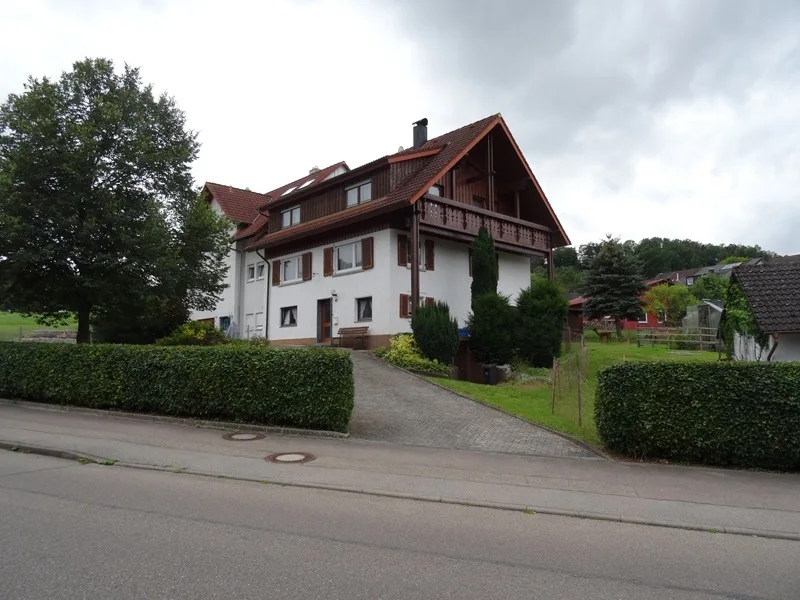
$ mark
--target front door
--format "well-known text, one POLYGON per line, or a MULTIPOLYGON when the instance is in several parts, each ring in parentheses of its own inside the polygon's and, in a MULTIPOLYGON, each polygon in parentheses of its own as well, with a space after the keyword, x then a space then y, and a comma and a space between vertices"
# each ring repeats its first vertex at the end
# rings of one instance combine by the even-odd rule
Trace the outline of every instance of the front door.
POLYGON ((323 343, 331 341, 331 323, 332 319, 331 298, 318 301, 318 341, 323 343))

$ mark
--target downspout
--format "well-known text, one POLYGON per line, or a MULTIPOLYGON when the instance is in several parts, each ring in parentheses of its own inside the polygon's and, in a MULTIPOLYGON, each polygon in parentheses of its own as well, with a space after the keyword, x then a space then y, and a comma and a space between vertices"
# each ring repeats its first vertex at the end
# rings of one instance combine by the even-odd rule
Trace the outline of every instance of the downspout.
POLYGON ((779 342, 779 334, 777 333, 773 333, 772 336, 773 341, 773 345, 768 354, 767 358, 767 362, 770 362, 774 353, 778 346, 779 342))
POLYGON ((264 335, 265 339, 269 340, 269 303, 270 295, 269 295, 272 279, 271 269, 273 264, 258 250, 256 250, 256 254, 265 262, 266 266, 267 276, 265 279, 265 290, 264 294, 265 306, 265 328, 264 335))
POLYGON ((419 261, 419 203, 425 200, 420 200, 412 205, 411 236, 411 281, 412 313, 415 312, 419 305, 419 292, 420 284, 419 261))

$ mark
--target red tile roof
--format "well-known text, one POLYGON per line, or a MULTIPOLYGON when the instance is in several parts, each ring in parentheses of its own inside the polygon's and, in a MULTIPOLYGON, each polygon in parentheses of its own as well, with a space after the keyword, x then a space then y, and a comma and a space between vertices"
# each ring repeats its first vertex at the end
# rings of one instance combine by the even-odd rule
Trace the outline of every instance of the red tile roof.
POLYGON ((233 239, 243 239, 258 232, 267 224, 268 220, 258 209, 279 197, 287 191, 306 186, 302 189, 313 187, 324 181, 339 168, 343 167, 348 170, 346 163, 342 161, 283 185, 265 194, 215 183, 207 182, 204 187, 208 192, 219 204, 224 214, 230 219, 239 223, 245 223, 250 224, 235 235, 233 239))

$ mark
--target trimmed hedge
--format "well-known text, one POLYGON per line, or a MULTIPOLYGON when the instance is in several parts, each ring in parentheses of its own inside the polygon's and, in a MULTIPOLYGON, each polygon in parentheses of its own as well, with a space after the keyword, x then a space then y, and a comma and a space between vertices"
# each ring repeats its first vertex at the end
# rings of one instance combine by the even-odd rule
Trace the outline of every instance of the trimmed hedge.
POLYGON ((351 358, 345 353, 328 349, 282 349, 254 348, 237 345, 214 347, 172 347, 89 344, 83 345, 1 342, 0 347, 0 397, 75 406, 257 424, 341 431, 346 431, 354 404, 354 383, 351 358))
POLYGON ((635 457, 660 458, 697 463, 796 470, 800 468, 800 363, 712 363, 666 362, 640 363, 632 362, 606 367, 598 375, 595 409, 595 419, 599 436, 608 450, 635 457))

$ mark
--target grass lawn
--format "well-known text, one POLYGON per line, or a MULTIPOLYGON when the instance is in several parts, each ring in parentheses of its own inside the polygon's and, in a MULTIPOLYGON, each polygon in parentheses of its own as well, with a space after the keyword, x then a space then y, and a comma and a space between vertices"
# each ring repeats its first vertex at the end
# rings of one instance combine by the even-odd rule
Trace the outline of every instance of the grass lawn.
MULTIPOLYGON (((46 329, 59 329, 44 326, 36 323, 32 317, 26 318, 16 313, 0 312, 0 340, 15 340, 19 338, 21 328, 23 335, 30 331, 46 329)), ((76 328, 76 324, 72 323, 65 328, 76 328)))
MULTIPOLYGON (((594 421, 594 401, 597 372, 603 367, 623 361, 717 361, 717 352, 682 351, 672 350, 664 346, 638 347, 633 343, 599 343, 590 341, 586 343, 588 350, 588 373, 582 396, 582 426, 578 427, 577 388, 574 355, 562 357, 562 373, 559 379, 560 394, 557 400, 555 414, 551 413, 552 391, 551 383, 542 381, 519 384, 509 383, 496 386, 489 386, 461 381, 437 378, 431 379, 446 387, 497 407, 503 410, 559 431, 565 432, 594 445, 600 445, 594 421), (571 364, 573 373, 570 378, 566 364, 571 364)), ((572 345, 574 351, 577 344, 572 345)))

